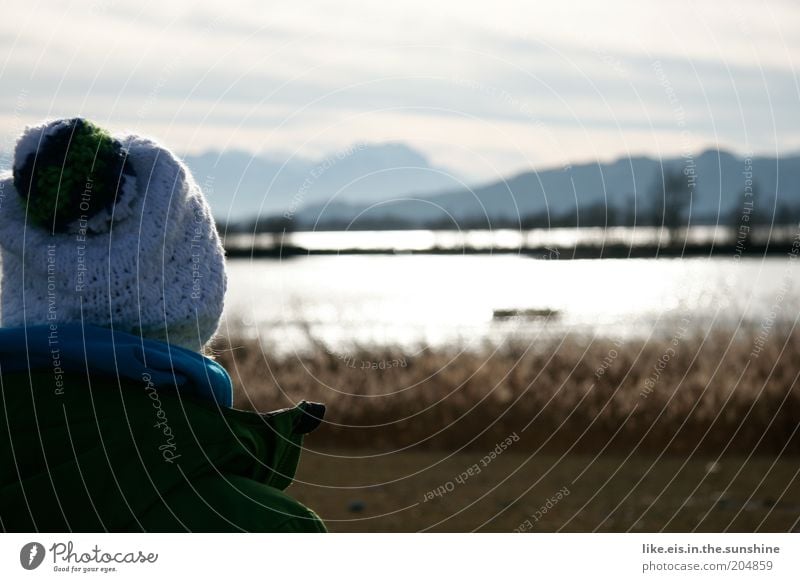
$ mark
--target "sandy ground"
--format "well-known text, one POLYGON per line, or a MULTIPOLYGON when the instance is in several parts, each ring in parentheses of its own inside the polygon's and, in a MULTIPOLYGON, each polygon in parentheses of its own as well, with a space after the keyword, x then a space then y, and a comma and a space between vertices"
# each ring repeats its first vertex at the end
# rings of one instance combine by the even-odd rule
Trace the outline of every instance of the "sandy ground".
POLYGON ((482 531, 491 532, 531 531, 535 532, 716 531, 797 531, 800 515, 800 463, 797 458, 779 459, 764 456, 723 458, 716 463, 713 458, 673 458, 605 456, 531 456, 508 450, 486 463, 482 452, 447 453, 411 452, 371 456, 366 451, 304 452, 291 494, 317 511, 323 518, 331 531, 350 532, 482 531))

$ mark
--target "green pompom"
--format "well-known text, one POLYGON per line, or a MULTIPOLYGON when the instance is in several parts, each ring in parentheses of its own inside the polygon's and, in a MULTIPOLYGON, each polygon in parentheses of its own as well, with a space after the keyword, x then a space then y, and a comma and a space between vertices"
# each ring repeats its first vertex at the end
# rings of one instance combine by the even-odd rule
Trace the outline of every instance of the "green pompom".
POLYGON ((59 122, 60 127, 43 140, 36 154, 30 154, 14 175, 16 189, 27 201, 28 219, 59 232, 70 223, 80 219, 87 219, 103 208, 108 208, 114 203, 127 175, 133 175, 121 145, 109 133, 87 120, 78 118, 59 122))

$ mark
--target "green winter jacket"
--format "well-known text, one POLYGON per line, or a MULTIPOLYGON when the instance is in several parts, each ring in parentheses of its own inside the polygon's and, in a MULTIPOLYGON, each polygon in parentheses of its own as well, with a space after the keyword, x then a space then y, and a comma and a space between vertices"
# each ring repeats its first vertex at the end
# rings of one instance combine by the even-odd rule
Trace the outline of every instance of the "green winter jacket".
POLYGON ((263 414, 230 409, 230 379, 218 364, 188 350, 103 329, 77 326, 58 326, 54 349, 50 326, 0 331, 0 530, 54 532, 190 531, 325 532, 322 522, 313 512, 282 492, 293 480, 304 435, 318 426, 325 409, 320 405, 303 401, 294 408, 263 414))

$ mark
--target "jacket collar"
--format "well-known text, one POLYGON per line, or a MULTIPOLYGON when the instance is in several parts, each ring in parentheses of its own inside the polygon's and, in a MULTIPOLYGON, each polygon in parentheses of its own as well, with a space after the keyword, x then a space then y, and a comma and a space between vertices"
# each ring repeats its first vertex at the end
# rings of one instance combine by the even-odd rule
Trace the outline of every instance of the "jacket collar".
POLYGON ((10 328, 0 328, 0 373, 4 374, 32 370, 50 369, 57 374, 101 374, 144 383, 160 391, 176 390, 182 394, 214 402, 223 407, 232 407, 233 399, 232 382, 226 370, 218 363, 200 354, 179 346, 144 338, 128 333, 81 323, 72 323, 10 328))

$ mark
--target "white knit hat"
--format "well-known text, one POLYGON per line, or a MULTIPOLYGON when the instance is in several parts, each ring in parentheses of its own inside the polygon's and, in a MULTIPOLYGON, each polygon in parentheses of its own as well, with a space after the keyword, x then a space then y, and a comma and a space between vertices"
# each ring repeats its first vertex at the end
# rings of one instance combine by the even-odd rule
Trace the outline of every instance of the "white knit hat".
POLYGON ((27 128, 16 144, 13 174, 0 175, 0 246, 2 265, 0 312, 3 327, 82 322, 120 330, 198 350, 215 334, 222 311, 226 282, 224 254, 207 202, 187 168, 169 151, 152 140, 133 135, 112 136, 83 118, 53 121, 27 128))

